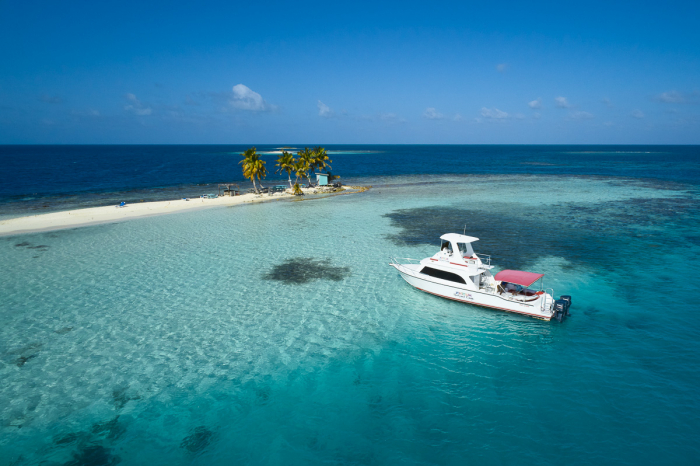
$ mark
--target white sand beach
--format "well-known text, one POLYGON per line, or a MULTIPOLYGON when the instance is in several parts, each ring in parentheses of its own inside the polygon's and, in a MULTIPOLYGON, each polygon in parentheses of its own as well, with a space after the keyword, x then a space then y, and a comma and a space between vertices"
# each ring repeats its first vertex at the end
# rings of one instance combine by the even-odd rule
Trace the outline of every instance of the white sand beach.
MULTIPOLYGON (((270 195, 245 194, 231 197, 225 196, 212 199, 202 198, 194 198, 166 201, 133 203, 120 207, 114 205, 71 210, 9 219, 0 221, 0 236, 5 236, 23 233, 54 230, 140 218, 149 216, 188 211, 197 209, 221 206, 231 206, 293 198, 295 196, 286 192, 270 195)), ((315 193, 316 189, 304 189, 305 194, 315 193)))

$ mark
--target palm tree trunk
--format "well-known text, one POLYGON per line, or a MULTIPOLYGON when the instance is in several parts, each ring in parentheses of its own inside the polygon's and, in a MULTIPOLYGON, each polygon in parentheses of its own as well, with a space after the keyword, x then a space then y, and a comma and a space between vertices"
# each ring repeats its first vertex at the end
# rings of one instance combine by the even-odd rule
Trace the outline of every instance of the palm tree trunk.
POLYGON ((252 182, 254 187, 254 190, 256 194, 259 194, 259 192, 256 185, 255 181, 255 177, 251 177, 252 182))
POLYGON ((289 180, 288 180, 290 185, 290 189, 294 188, 293 187, 291 180, 291 176, 288 172, 288 176, 289 180))

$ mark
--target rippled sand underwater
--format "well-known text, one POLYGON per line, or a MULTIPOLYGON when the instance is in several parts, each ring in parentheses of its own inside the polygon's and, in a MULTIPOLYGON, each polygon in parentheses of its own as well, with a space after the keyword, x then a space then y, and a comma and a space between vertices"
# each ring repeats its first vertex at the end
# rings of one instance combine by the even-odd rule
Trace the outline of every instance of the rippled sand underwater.
POLYGON ((697 190, 683 184, 597 177, 509 176, 377 177, 368 193, 177 214, 77 229, 0 238, 0 266, 6 273, 0 287, 0 464, 466 464, 695 464, 700 454, 696 439, 700 433, 698 323, 693 314, 700 244, 697 190), (491 254, 497 268, 516 267, 546 273, 545 284, 558 294, 573 294, 572 316, 561 325, 443 300, 410 288, 387 264, 390 256, 422 258, 435 252, 441 233, 464 230, 469 234, 480 238, 476 252, 491 254))

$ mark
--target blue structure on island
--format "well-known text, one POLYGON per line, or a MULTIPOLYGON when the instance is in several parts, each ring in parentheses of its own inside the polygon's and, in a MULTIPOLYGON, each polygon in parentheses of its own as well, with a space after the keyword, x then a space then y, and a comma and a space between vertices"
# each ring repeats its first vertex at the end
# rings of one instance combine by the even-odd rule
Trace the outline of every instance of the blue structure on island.
POLYGON ((320 186, 324 186, 328 185, 329 177, 329 175, 325 173, 316 173, 316 177, 317 185, 320 186))

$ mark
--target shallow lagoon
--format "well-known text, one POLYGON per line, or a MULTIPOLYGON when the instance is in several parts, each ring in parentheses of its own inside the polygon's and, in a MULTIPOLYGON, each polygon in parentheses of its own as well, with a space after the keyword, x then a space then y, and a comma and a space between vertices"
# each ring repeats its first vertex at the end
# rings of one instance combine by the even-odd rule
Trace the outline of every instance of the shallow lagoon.
POLYGON ((317 464, 590 464, 695 464, 700 454, 696 439, 700 432, 698 326, 692 303, 698 289, 688 277, 698 276, 698 205, 696 188, 685 184, 595 177, 509 175, 408 176, 367 179, 375 188, 363 194, 201 211, 63 231, 0 238, 0 268, 13 271, 3 279, 0 340, 0 464, 317 464), (461 232, 466 223, 467 233, 483 238, 474 249, 492 255, 497 268, 516 266, 546 273, 546 285, 573 297, 572 317, 560 325, 442 300, 412 289, 387 265, 390 256, 421 258, 434 252, 444 231, 461 232))

